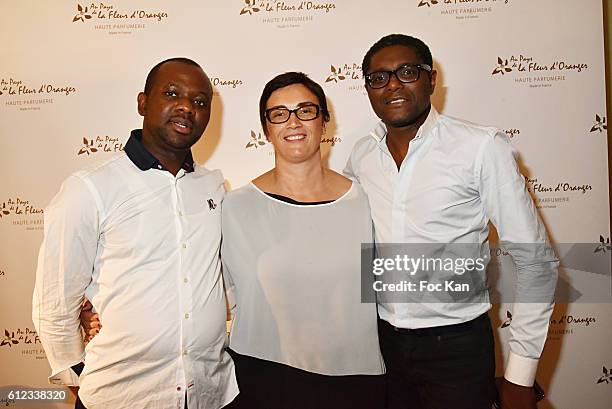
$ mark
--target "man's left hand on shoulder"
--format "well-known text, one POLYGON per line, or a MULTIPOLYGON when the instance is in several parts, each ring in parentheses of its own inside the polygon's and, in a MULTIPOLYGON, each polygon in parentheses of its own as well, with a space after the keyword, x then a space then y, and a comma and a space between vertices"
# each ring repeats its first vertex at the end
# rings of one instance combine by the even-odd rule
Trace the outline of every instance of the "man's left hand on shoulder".
POLYGON ((501 409, 537 409, 536 399, 536 395, 533 387, 528 387, 515 384, 503 378, 497 380, 498 393, 500 394, 501 409))

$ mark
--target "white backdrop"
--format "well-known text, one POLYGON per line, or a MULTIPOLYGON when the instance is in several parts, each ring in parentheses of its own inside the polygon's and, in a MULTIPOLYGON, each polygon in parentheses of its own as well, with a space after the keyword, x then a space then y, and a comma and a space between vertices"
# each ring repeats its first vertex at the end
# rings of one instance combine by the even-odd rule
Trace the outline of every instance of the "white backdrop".
MULTIPOLYGON (((430 46, 439 75, 433 103, 446 114, 505 129, 521 155, 521 165, 553 241, 564 243, 610 241, 609 220, 602 1, 598 0, 329 0, 306 1, 214 0, 111 0, 107 2, 3 0, 0 4, 0 34, 3 41, 0 75, 0 386, 45 386, 49 368, 31 322, 31 298, 38 247, 42 237, 42 211, 68 173, 121 150, 131 130, 142 125, 136 110, 136 94, 142 89, 147 72, 156 63, 169 57, 186 56, 202 64, 216 88, 211 122, 202 140, 193 148, 197 162, 222 169, 230 187, 238 187, 273 166, 273 154, 262 133, 258 117, 258 99, 264 84, 276 74, 289 70, 304 71, 325 87, 333 118, 322 146, 330 167, 341 170, 354 142, 369 131, 376 119, 369 106, 360 73, 361 59, 371 44, 385 34, 399 32, 420 37, 430 46)), ((608 409, 612 398, 612 320, 609 303, 583 304, 557 305, 538 377, 549 395, 541 407, 560 409, 608 409)), ((505 348, 507 330, 502 326, 512 306, 500 305, 492 311, 501 348, 505 348)), ((611 285, 609 274, 603 278, 604 287, 611 285)), ((8 401, 8 407, 29 407, 8 401)), ((503 362, 500 348, 499 373, 503 362)))

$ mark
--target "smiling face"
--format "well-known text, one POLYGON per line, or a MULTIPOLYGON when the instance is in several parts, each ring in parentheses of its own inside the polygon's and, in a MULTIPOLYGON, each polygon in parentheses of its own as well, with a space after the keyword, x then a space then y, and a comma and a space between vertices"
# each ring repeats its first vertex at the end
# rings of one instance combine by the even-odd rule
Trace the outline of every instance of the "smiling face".
MULTIPOLYGON (((391 75, 389 82, 385 87, 374 89, 366 86, 371 105, 375 113, 389 128, 401 128, 416 124, 424 119, 430 107, 430 97, 434 90, 437 72, 433 70, 430 74, 422 70, 417 81, 410 83, 401 83, 395 75, 391 75)), ((368 74, 379 71, 393 71, 402 65, 424 63, 412 48, 402 45, 393 45, 381 49, 372 56, 368 74)))
POLYGON ((182 62, 172 61, 160 66, 154 78, 151 88, 147 94, 141 92, 138 96, 138 111, 143 117, 143 145, 155 156, 163 156, 169 153, 182 153, 187 151, 199 140, 209 121, 212 96, 212 87, 208 78, 200 67, 182 62))
MULTIPOLYGON (((266 135, 268 139, 274 146, 276 156, 293 163, 304 161, 313 157, 320 153, 321 138, 324 133, 325 128, 321 113, 313 120, 304 121, 297 118, 296 113, 292 113, 286 122, 278 124, 266 122, 266 135)), ((273 108, 283 107, 291 110, 311 104, 319 105, 316 95, 305 86, 301 84, 292 84, 276 90, 269 97, 266 104, 266 110, 273 108)))

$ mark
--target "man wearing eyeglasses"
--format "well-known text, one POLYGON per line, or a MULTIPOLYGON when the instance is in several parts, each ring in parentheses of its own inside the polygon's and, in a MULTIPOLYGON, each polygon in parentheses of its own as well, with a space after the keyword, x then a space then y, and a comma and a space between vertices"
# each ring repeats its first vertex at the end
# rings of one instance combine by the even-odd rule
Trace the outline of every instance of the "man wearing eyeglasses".
MULTIPOLYGON (((514 151, 506 135, 501 131, 445 116, 437 112, 430 100, 437 81, 430 50, 421 40, 405 35, 394 34, 383 37, 366 52, 362 67, 371 106, 381 121, 371 134, 357 142, 344 172, 359 181, 368 195, 375 228, 375 237, 380 253, 383 243, 425 243, 445 246, 458 243, 475 245, 475 256, 488 261, 488 222, 495 224, 502 246, 510 252, 517 267, 518 290, 514 300, 529 300, 533 302, 515 304, 505 374, 499 389, 503 409, 534 409, 536 402, 532 387, 538 362, 546 337, 557 274, 557 258, 549 248, 545 230, 518 169, 514 151)), ((423 302, 423 298, 390 301, 379 293, 379 335, 386 366, 390 408, 465 409, 490 409, 496 394, 494 377, 495 367, 493 333, 487 313, 491 306, 485 285, 459 302, 423 302)), ((484 283, 486 278, 483 270, 470 272, 484 283)))

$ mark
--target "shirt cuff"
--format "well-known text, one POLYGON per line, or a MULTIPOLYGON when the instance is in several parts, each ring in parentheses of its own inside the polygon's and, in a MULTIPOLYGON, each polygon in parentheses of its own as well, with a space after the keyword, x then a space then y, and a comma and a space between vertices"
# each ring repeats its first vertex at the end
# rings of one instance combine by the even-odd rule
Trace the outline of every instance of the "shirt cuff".
POLYGON ((529 387, 533 386, 539 360, 525 357, 515 354, 511 350, 508 356, 504 378, 508 381, 515 384, 529 387))
POLYGON ((52 375, 48 379, 49 383, 52 384, 70 386, 79 386, 79 376, 71 367, 52 375))

